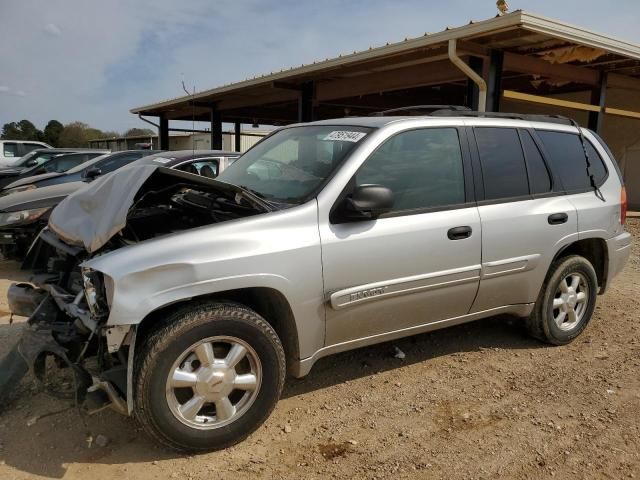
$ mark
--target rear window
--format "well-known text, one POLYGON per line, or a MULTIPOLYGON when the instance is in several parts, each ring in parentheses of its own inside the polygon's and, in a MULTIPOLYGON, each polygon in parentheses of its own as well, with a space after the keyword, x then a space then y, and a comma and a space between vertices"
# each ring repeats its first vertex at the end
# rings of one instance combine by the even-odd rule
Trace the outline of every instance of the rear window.
MULTIPOLYGON (((576 134, 570 133, 546 131, 540 130, 538 134, 542 140, 547 154, 555 172, 559 177, 566 191, 577 191, 591 189, 591 183, 587 171, 586 161, 580 137, 576 134)), ((588 153, 597 186, 602 184, 607 175, 607 171, 602 159, 590 142, 586 140, 588 153)))
POLYGON ((529 188, 524 156, 517 129, 508 128, 474 128, 482 169, 483 181, 485 193, 485 200, 494 200, 519 197, 529 195, 529 188))

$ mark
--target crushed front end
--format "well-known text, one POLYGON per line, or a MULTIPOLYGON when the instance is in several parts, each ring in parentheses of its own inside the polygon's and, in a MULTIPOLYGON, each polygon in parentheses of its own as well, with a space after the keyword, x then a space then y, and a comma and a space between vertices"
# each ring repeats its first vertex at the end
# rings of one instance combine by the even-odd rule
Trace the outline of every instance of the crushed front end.
POLYGON ((133 357, 137 327, 108 317, 114 301, 114 284, 110 276, 86 267, 94 259, 149 240, 204 226, 264 213, 275 208, 241 188, 195 175, 153 166, 129 166, 103 177, 67 197, 51 212, 48 227, 42 230, 27 254, 22 268, 33 273, 31 283, 13 284, 8 293, 8 304, 13 314, 29 318, 23 337, 9 355, 0 361, 0 408, 28 370, 50 392, 69 397, 86 406, 89 411, 97 411, 109 406, 124 414, 130 414, 133 408, 130 392, 133 357), (56 368, 67 374, 65 379, 58 381, 56 368), (68 386, 66 393, 59 386, 68 386))
POLYGON ((9 396, 24 375, 30 371, 43 389, 57 396, 71 399, 91 412, 110 406, 124 414, 128 413, 126 400, 127 384, 127 352, 130 338, 121 338, 115 351, 107 345, 112 335, 107 335, 106 323, 108 316, 105 282, 101 274, 82 269, 81 264, 87 255, 85 250, 67 245, 45 228, 27 255, 23 268, 33 271, 32 284, 12 284, 8 292, 8 303, 13 314, 29 318, 20 341, 6 357, 0 361, 0 407, 9 400, 9 396))

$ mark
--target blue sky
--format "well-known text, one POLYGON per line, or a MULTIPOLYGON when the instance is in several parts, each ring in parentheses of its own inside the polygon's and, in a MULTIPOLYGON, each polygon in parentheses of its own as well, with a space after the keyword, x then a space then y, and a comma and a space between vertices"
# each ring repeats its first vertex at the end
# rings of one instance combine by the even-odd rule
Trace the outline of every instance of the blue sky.
MULTIPOLYGON (((277 1, 251 0, 0 0, 3 23, 0 35, 0 124, 27 118, 41 128, 53 117, 65 123, 78 120, 103 129, 122 131, 134 126, 147 127, 128 111, 132 107, 182 95, 181 81, 200 90, 262 74, 395 41, 495 16, 495 0, 362 0, 340 1, 281 0, 277 1)), ((640 43, 640 2, 636 0, 601 2, 570 0, 509 0, 510 7, 541 14, 620 38, 640 43)))

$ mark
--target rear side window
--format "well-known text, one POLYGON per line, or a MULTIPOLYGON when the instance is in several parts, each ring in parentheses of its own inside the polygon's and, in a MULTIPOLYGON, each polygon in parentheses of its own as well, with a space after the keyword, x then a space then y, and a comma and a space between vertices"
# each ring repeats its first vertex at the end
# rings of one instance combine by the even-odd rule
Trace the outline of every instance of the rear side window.
POLYGON ((545 163, 543 157, 530 133, 525 130, 521 130, 522 145, 525 153, 530 184, 530 189, 532 194, 541 194, 550 192, 552 187, 552 183, 550 175, 545 163))
POLYGON ((525 196, 529 196, 529 188, 524 156, 517 129, 490 127, 492 128, 478 128, 474 129, 478 147, 482 169, 483 181, 485 193, 485 200, 493 200, 525 196))
MULTIPOLYGON (((574 191, 591 189, 591 183, 587 171, 586 161, 582 144, 578 135, 570 133, 547 131, 537 131, 543 142, 546 152, 566 191, 574 191)), ((592 171, 597 184, 600 185, 606 177, 607 172, 602 159, 591 143, 587 139, 587 150, 592 167, 592 171)))
POLYGON ((457 130, 453 128, 431 128, 407 131, 400 133, 388 140, 366 160, 355 176, 356 185, 379 184, 391 189, 394 194, 394 211, 402 211, 458 205, 465 203, 465 189, 463 169, 463 159, 457 130))
POLYGON ((24 143, 23 145, 23 149, 25 154, 32 151, 32 150, 39 149, 43 148, 43 145, 30 143, 24 143))
POLYGON ((18 157, 18 148, 17 143, 4 142, 3 145, 3 156, 6 157, 18 157))

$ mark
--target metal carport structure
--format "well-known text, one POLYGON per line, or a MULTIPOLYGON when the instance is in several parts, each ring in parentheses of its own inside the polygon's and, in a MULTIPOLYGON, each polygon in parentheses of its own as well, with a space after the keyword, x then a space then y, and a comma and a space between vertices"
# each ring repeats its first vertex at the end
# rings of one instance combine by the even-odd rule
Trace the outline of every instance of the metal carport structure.
MULTIPOLYGON (((210 121, 211 147, 221 144, 222 122, 234 123, 239 133, 242 124, 284 125, 295 122, 350 116, 367 115, 380 110, 420 104, 456 104, 482 110, 556 113, 568 115, 604 135, 617 155, 640 138, 640 46, 522 11, 512 13, 423 36, 249 79, 186 96, 134 108, 130 111, 137 115, 158 117, 161 148, 168 145, 169 122, 173 120, 210 121), (619 138, 622 131, 628 131, 631 136, 636 129, 639 133, 634 139, 619 138)), ((631 203, 640 203, 640 181, 630 189, 631 203)))

